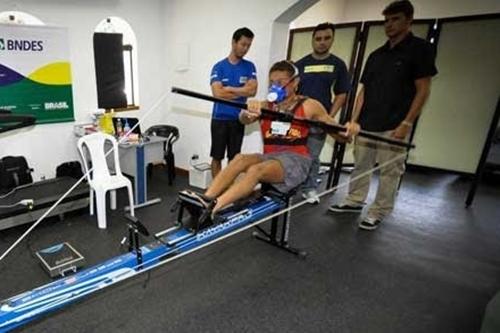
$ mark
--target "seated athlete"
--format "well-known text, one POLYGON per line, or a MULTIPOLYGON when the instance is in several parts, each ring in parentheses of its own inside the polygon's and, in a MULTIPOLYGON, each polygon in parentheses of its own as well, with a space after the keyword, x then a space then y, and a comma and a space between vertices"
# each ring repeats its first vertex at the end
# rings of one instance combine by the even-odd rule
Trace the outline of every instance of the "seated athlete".
MULTIPOLYGON (((272 102, 260 102, 256 100, 248 100, 248 110, 242 110, 239 115, 239 121, 246 125, 254 122, 260 119, 260 124, 264 147, 264 154, 238 154, 215 178, 204 194, 197 199, 207 208, 200 218, 199 224, 204 223, 214 215, 220 209, 234 202, 251 194, 258 183, 268 183, 281 192, 286 193, 299 185, 306 179, 312 161, 307 147, 308 125, 296 121, 288 122, 278 121, 261 116, 261 107, 278 112, 287 112, 295 116, 331 124, 337 124, 327 113, 322 104, 312 98, 296 95, 296 91, 299 81, 297 68, 291 63, 287 61, 279 61, 272 66, 269 72, 270 90, 268 97, 272 102), (242 174, 241 178, 234 182, 242 174)), ((337 140, 348 141, 359 132, 359 125, 355 123, 346 123, 347 131, 343 133, 334 133, 330 134, 337 140)))

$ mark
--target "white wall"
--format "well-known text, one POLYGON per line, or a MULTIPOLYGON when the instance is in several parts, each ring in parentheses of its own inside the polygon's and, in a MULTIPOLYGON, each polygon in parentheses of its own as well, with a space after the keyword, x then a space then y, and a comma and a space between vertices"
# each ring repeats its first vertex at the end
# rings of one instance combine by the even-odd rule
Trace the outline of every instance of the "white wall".
MULTIPOLYGON (((97 104, 92 39, 94 28, 106 16, 119 16, 129 22, 136 34, 139 46, 139 80, 142 110, 147 110, 164 89, 164 78, 158 74, 164 67, 165 60, 164 49, 160 41, 163 39, 162 31, 158 28, 164 25, 163 0, 147 0, 147 7, 143 2, 131 0, 96 1, 58 0, 39 1, 35 0, 2 0, 0 4, 0 12, 12 10, 26 12, 37 17, 47 24, 68 27, 73 81, 73 93, 76 123, 90 121, 89 113, 97 109, 97 104)), ((77 159, 76 140, 72 132, 74 123, 40 125, 0 135, 0 156, 11 155, 25 155, 30 165, 35 169, 34 178, 38 180, 41 176, 54 177, 56 165, 65 161, 77 159)), ((138 117, 143 111, 132 113, 138 117)))
MULTIPOLYGON (((496 0, 477 0, 473 1, 465 0, 412 0, 415 10, 415 18, 425 18, 448 17, 467 15, 473 15, 500 12, 500 1, 496 0)), ((381 0, 349 0, 346 4, 346 8, 343 22, 352 21, 379 20, 383 19, 381 12, 391 1, 381 0)))
MULTIPOLYGON (((392 0, 320 0, 319 2, 301 15, 290 24, 290 28, 311 27, 325 21, 329 21, 336 23, 377 20, 383 20, 381 12, 392 0)), ((474 1, 466 0, 412 0, 415 10, 415 18, 426 18, 447 17, 467 15, 474 15, 500 12, 500 0, 478 0, 474 1)))
POLYGON ((345 15, 345 11, 347 0, 321 0, 317 2, 317 3, 291 22, 290 27, 291 29, 303 27, 308 27, 315 26, 320 23, 325 22, 339 23, 343 21, 345 15))
MULTIPOLYGON (((267 1, 263 0, 247 1, 222 0, 217 2, 205 0, 176 0, 167 2, 165 12, 167 24, 164 38, 167 42, 165 51, 167 62, 165 73, 167 87, 176 86, 210 95, 209 77, 212 66, 229 54, 232 34, 238 27, 247 26, 256 34, 247 58, 256 64, 259 83, 257 98, 264 98, 267 87, 267 72, 270 62, 270 55, 282 54, 284 59, 286 50, 287 32, 273 34, 274 29, 282 30, 280 24, 273 23, 275 19, 297 1, 291 0, 281 0, 267 1), (177 66, 186 64, 186 53, 189 53, 189 67, 181 66, 183 71, 176 71, 177 66)), ((187 169, 190 157, 194 154, 198 154, 201 161, 209 161, 211 103, 173 94, 165 103, 162 121, 179 127, 182 139, 174 146, 177 166, 187 169)), ((260 134, 255 126, 248 126, 243 146, 243 152, 254 152, 260 148, 260 134)))

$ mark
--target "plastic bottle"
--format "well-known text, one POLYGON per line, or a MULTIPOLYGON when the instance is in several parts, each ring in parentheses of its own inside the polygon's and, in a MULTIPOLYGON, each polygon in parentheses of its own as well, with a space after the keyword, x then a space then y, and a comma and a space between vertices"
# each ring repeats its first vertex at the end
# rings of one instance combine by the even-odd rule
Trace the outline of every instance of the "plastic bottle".
POLYGON ((101 115, 99 121, 99 125, 100 131, 101 131, 107 134, 113 135, 115 134, 115 130, 113 126, 113 123, 111 115, 108 113, 106 113, 101 115))
POLYGON ((123 135, 128 135, 126 134, 130 131, 130 127, 127 119, 125 119, 125 123, 123 129, 123 135))
POLYGON ((123 134, 123 128, 122 123, 120 118, 118 118, 116 122, 116 133, 117 137, 121 137, 123 134))

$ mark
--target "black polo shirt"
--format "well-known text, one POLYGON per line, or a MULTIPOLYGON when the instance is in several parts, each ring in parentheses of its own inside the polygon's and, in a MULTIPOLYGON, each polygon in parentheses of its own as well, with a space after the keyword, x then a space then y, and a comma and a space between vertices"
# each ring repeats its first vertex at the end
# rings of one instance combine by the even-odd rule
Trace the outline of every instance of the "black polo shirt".
POLYGON ((363 130, 379 132, 395 129, 405 118, 408 113, 416 92, 415 79, 433 76, 438 72, 435 66, 435 53, 432 44, 409 33, 407 37, 391 49, 389 41, 381 47, 371 53, 366 63, 361 80, 364 85, 364 103, 360 114, 359 122, 363 130))

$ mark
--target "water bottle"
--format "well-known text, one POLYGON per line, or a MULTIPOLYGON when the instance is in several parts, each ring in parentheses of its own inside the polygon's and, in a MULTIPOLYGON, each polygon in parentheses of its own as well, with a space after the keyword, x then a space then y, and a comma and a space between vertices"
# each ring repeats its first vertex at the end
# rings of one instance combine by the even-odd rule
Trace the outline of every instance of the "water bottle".
POLYGON ((117 137, 121 137, 123 134, 123 128, 122 123, 120 118, 118 118, 116 122, 116 133, 117 137))
POLYGON ((123 133, 124 131, 123 135, 128 135, 126 134, 130 131, 130 127, 127 119, 125 119, 125 123, 123 129, 123 133))

